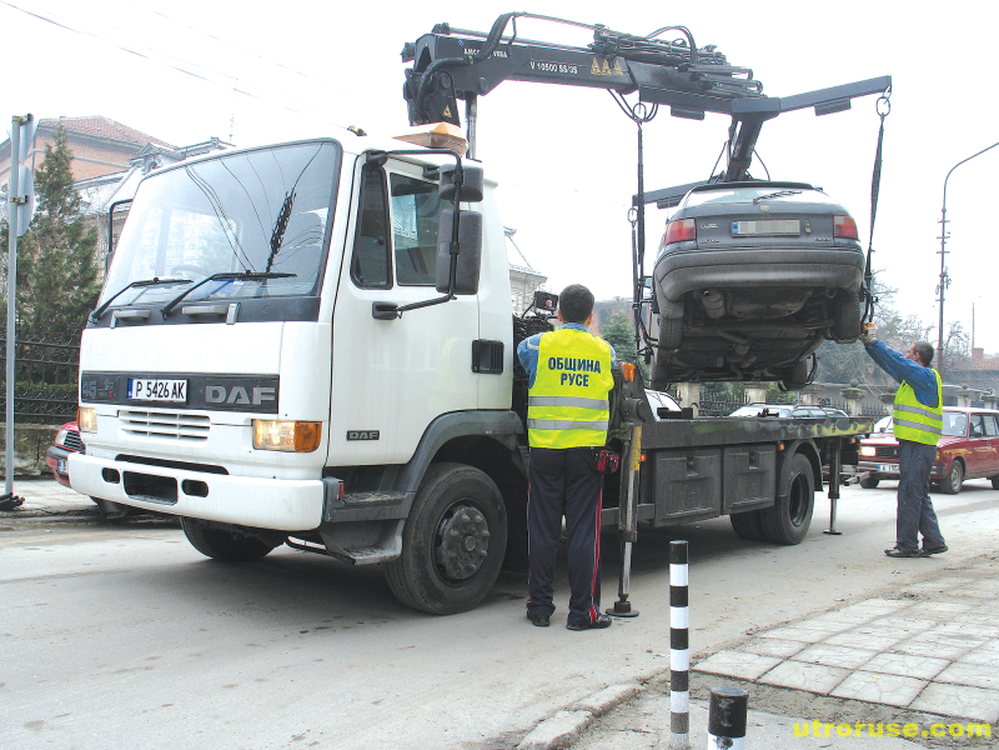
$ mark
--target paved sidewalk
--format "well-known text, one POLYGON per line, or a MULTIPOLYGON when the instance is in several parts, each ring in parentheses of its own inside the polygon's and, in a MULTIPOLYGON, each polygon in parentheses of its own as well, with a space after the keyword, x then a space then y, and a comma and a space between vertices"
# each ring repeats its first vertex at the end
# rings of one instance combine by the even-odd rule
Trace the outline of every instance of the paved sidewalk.
MULTIPOLYGON (((749 692, 749 714, 745 746, 754 750, 814 747, 859 750, 898 750, 924 746, 982 750, 999 746, 999 620, 996 602, 999 597, 999 561, 993 554, 952 566, 944 564, 918 581, 840 608, 752 634, 745 640, 692 663, 689 748, 705 748, 709 689, 722 685, 741 686, 749 692), (970 736, 972 730, 988 736, 970 736)), ((612 687, 540 724, 521 744, 518 750, 546 750, 571 747, 575 750, 664 750, 671 746, 668 673, 645 683, 612 687)))
POLYGON ((52 516, 68 518, 84 516, 100 517, 97 506, 89 497, 62 485, 51 477, 29 478, 15 477, 13 484, 13 496, 23 499, 24 503, 12 510, 0 512, 0 524, 4 519, 45 517, 52 516))

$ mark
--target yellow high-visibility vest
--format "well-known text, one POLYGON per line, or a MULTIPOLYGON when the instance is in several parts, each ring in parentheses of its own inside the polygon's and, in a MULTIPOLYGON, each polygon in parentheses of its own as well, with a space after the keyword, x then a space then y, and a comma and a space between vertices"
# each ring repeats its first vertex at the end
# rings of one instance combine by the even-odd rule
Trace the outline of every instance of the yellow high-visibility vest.
POLYGON ((542 335, 539 347, 537 370, 534 383, 529 392, 528 409, 529 442, 532 447, 559 449, 606 445, 609 416, 609 393, 613 386, 611 367, 611 348, 608 343, 586 331, 563 328, 542 335))
POLYGON ((933 370, 937 385, 937 407, 929 407, 919 402, 912 387, 906 382, 901 383, 896 393, 894 401, 894 434, 897 439, 906 440, 928 445, 936 445, 942 432, 943 423, 942 394, 942 382, 938 372, 933 370))

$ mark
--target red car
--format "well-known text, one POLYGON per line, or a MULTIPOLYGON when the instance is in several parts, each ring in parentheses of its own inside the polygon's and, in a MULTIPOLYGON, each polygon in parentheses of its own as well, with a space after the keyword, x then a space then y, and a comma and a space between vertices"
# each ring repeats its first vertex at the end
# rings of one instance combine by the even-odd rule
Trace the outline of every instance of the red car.
MULTIPOLYGON (((965 479, 989 478, 994 489, 999 489, 999 411, 973 408, 944 407, 943 433, 938 444, 937 459, 931 473, 931 483, 934 488, 948 494, 958 494, 965 479)), ((881 479, 899 479, 898 443, 891 431, 874 434, 861 441, 858 471, 867 473, 860 481, 861 487, 875 488, 881 479)))
POLYGON ((69 488, 70 485, 67 469, 67 458, 69 454, 82 451, 83 445, 77 423, 74 421, 63 424, 55 437, 53 445, 48 448, 46 455, 46 462, 56 480, 69 488))

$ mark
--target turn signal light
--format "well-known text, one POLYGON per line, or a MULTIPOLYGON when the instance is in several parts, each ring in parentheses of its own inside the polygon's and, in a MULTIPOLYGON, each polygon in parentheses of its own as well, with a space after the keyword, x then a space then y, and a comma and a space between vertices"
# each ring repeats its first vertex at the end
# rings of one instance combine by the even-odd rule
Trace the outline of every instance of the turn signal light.
POLYGON ((667 245, 678 242, 696 240, 696 223, 695 219, 683 219, 669 222, 666 229, 664 244, 667 245))
POLYGON ((313 452, 319 447, 321 435, 321 423, 284 420, 253 420, 253 444, 255 449, 294 452, 313 452))
POLYGON ((845 215, 834 216, 834 237, 850 239, 859 239, 857 227, 853 218, 845 215))

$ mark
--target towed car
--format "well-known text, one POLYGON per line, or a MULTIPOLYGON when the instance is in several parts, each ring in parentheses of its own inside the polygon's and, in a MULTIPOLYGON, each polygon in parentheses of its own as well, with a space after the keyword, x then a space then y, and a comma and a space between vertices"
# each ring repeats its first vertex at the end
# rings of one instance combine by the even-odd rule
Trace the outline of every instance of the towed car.
POLYGON ((860 333, 865 259, 854 220, 844 207, 810 184, 796 182, 752 181, 701 185, 687 192, 667 225, 654 270, 654 287, 659 316, 659 341, 652 387, 676 381, 781 381, 789 388, 801 388, 810 376, 808 360, 823 341, 853 342, 860 333))
POLYGON ((742 406, 733 411, 729 416, 733 417, 754 418, 815 418, 845 417, 849 416, 845 411, 837 408, 805 404, 761 404, 757 403, 742 406))
MULTIPOLYGON (((999 489, 999 411, 956 407, 944 407, 943 431, 937 446, 937 458, 931 472, 931 483, 934 488, 948 494, 957 494, 966 479, 989 478, 994 489, 999 489)), ((892 431, 873 434, 861 441, 858 471, 864 474, 859 482, 862 487, 875 488, 882 479, 899 479, 898 443, 892 431)))
MULTIPOLYGON (((67 457, 72 453, 85 452, 85 447, 76 421, 64 423, 57 432, 52 445, 46 450, 46 463, 56 481, 65 486, 72 488, 67 466, 67 457)), ((114 519, 141 513, 135 509, 96 497, 91 498, 105 518, 114 519)))

